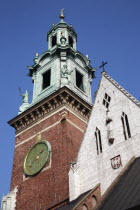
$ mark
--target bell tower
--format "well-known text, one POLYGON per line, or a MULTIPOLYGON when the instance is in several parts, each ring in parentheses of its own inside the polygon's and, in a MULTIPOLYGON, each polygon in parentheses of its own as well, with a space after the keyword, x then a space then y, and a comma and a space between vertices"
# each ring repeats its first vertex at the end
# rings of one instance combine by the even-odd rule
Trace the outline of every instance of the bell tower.
POLYGON ((31 66, 29 66, 29 76, 31 76, 34 83, 33 98, 33 104, 34 104, 61 88, 65 86, 74 92, 80 97, 89 103, 91 103, 91 85, 90 85, 93 74, 91 66, 89 65, 89 61, 88 56, 84 57, 80 52, 76 51, 76 47, 77 35, 75 31, 72 26, 73 25, 68 26, 64 20, 64 15, 60 14, 60 21, 57 25, 53 25, 47 35, 48 45, 48 50, 38 57, 38 53, 34 59, 34 64, 31 66))
POLYGON ((91 82, 94 77, 94 71, 90 65, 89 58, 76 50, 77 35, 71 24, 70 27, 64 20, 63 10, 61 10, 60 18, 60 22, 51 28, 47 35, 48 45, 48 50, 41 55, 36 54, 33 65, 29 67, 29 77, 31 77, 34 84, 33 91, 33 96, 32 103, 24 107, 16 117, 9 121, 10 125, 16 129, 16 136, 14 158, 11 183, 11 192, 16 189, 15 204, 14 208, 18 210, 45 209, 55 209, 69 201, 69 190, 68 175, 70 162, 74 162, 77 155, 90 113, 92 105, 91 104, 91 82))

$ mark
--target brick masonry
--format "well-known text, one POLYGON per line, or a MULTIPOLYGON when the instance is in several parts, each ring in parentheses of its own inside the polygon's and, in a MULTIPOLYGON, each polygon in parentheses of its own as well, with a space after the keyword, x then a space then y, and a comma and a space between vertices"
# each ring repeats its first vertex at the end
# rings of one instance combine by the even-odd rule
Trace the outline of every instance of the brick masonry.
POLYGON ((81 142, 86 125, 86 123, 64 107, 64 108, 52 115, 46 119, 42 120, 30 128, 26 129, 20 133, 17 134, 16 138, 16 142, 12 175, 11 186, 11 190, 13 190, 15 186, 18 186, 17 198, 16 205, 16 209, 19 210, 44 209, 52 208, 51 207, 64 202, 68 199, 69 195, 68 177, 69 165, 70 161, 75 161, 81 142), (23 167, 24 159, 27 153, 30 149, 36 142, 36 135, 41 132, 42 139, 46 140, 50 143, 51 147, 51 155, 50 160, 45 170, 41 171, 38 175, 25 179, 23 171, 23 167))
POLYGON ((100 185, 96 185, 98 186, 96 187, 91 191, 90 192, 86 197, 87 198, 85 198, 73 209, 78 210, 83 210, 83 206, 86 205, 87 209, 91 210, 92 209, 100 202, 101 198, 100 185))

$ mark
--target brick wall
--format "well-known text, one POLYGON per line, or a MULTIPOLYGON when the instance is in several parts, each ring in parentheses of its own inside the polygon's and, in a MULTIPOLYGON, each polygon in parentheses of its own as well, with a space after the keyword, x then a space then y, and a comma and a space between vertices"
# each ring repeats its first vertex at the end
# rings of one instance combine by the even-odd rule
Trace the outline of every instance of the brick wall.
POLYGON ((83 205, 86 205, 87 209, 91 210, 92 209, 100 202, 101 198, 100 185, 97 186, 97 187, 88 194, 88 196, 86 196, 86 198, 81 201, 83 202, 81 202, 73 209, 78 210, 83 210, 83 205))
POLYGON ((69 167, 69 163, 75 160, 80 146, 86 124, 86 123, 79 118, 71 112, 64 108, 49 117, 45 118, 45 115, 43 120, 35 122, 34 124, 20 133, 16 137, 16 142, 12 175, 11 186, 11 190, 16 186, 18 186, 16 209, 20 210, 24 210, 39 209, 47 209, 64 201, 69 197, 68 175, 69 167), (36 135, 41 131, 42 140, 46 140, 50 143, 51 147, 51 155, 50 160, 46 167, 37 175, 33 177, 25 177, 23 171, 23 167, 24 159, 27 153, 30 149, 36 142, 36 135))

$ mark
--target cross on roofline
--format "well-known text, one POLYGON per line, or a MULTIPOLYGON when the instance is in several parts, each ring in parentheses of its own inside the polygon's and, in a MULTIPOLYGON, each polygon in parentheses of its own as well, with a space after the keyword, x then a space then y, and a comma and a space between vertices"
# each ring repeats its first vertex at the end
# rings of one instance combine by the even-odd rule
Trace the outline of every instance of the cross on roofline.
POLYGON ((100 68, 104 68, 103 69, 104 72, 105 70, 104 66, 108 63, 103 61, 102 60, 102 65, 98 67, 100 68))

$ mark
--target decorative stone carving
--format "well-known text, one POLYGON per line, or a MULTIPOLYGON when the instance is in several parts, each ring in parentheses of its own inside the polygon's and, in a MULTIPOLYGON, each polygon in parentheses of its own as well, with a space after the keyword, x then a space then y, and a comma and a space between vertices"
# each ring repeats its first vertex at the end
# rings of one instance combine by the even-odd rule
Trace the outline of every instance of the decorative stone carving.
POLYGON ((34 119, 35 121, 35 117, 33 113, 31 111, 30 115, 31 119, 31 123, 34 119))
POLYGON ((29 108, 30 103, 29 105, 28 100, 28 91, 26 90, 25 94, 21 94, 23 101, 22 105, 19 107, 19 110, 18 114, 20 114, 26 110, 28 108, 29 108))
POLYGON ((107 132, 108 140, 111 145, 113 144, 115 139, 114 138, 113 134, 113 130, 112 117, 111 119, 109 108, 106 112, 106 120, 107 132))
POLYGON ((25 111, 23 118, 22 116, 18 119, 14 121, 12 125, 16 130, 16 132, 19 132, 32 124, 38 119, 42 118, 43 116, 48 114, 53 111, 60 106, 65 105, 69 106, 73 111, 78 113, 80 115, 85 119, 88 119, 90 114, 90 111, 91 107, 89 107, 89 108, 82 103, 74 97, 69 92, 65 91, 62 92, 52 98, 48 100, 48 99, 42 104, 33 110, 30 111, 28 108, 27 113, 27 115, 25 111))
POLYGON ((61 86, 68 85, 70 84, 69 74, 70 76, 71 74, 73 71, 74 70, 70 71, 67 69, 67 65, 63 65, 63 68, 61 70, 61 86))
POLYGON ((21 95, 23 99, 23 104, 26 103, 28 103, 28 91, 26 90, 25 94, 21 94, 21 95))
POLYGON ((24 118, 26 126, 27 125, 29 124, 29 119, 26 115, 24 118))
POLYGON ((44 105, 42 106, 41 107, 43 114, 43 115, 47 113, 45 106, 44 105))
POLYGON ((111 160, 110 158, 112 168, 114 169, 118 169, 122 164, 121 163, 121 156, 119 155, 115 157, 114 156, 111 160))
POLYGON ((37 109, 35 110, 36 116, 36 118, 39 118, 41 115, 39 109, 37 109))

